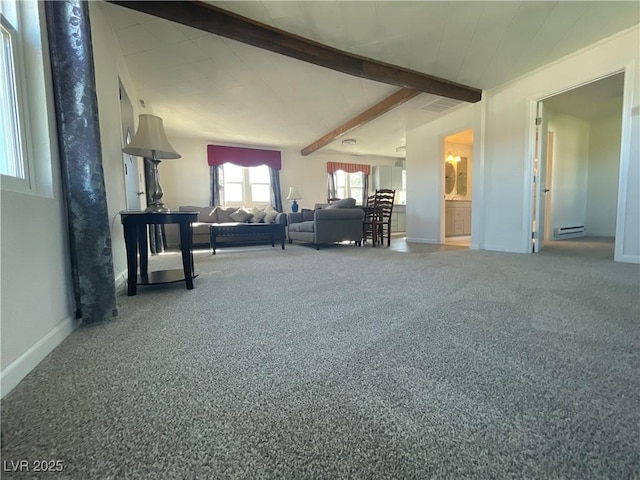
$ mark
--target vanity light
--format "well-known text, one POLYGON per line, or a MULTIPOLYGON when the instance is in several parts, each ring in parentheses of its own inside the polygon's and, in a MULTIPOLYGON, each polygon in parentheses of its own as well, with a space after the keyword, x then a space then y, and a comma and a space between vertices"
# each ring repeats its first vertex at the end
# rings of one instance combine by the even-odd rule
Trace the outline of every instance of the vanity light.
POLYGON ((461 161, 461 159, 460 155, 456 154, 455 155, 450 152, 447 154, 446 161, 447 163, 451 163, 455 162, 457 163, 461 161))

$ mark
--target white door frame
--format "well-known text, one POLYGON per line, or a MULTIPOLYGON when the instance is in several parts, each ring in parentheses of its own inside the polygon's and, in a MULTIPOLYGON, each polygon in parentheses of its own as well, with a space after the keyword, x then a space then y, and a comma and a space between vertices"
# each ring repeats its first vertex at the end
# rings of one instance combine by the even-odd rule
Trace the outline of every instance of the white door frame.
POLYGON ((631 142, 631 123, 633 95, 633 83, 636 79, 634 64, 630 63, 623 67, 564 89, 548 94, 536 99, 528 99, 529 105, 527 122, 529 137, 524 183, 530 194, 525 195, 523 209, 523 251, 531 253, 531 233, 533 222, 533 209, 534 195, 531 186, 534 170, 535 154, 537 103, 551 97, 620 73, 624 74, 622 117, 622 128, 620 142, 620 148, 618 190, 614 258, 615 262, 626 261, 623 254, 623 242, 625 230, 627 185, 630 157, 629 149, 631 142))

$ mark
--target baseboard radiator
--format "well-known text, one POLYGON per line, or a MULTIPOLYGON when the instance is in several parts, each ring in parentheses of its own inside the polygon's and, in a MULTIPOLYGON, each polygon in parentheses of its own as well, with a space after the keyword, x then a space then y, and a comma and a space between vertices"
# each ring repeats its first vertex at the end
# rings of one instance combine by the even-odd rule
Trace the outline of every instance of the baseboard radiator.
POLYGON ((557 240, 572 238, 580 237, 585 235, 585 226, 571 226, 569 227, 557 227, 553 229, 553 238, 557 240))

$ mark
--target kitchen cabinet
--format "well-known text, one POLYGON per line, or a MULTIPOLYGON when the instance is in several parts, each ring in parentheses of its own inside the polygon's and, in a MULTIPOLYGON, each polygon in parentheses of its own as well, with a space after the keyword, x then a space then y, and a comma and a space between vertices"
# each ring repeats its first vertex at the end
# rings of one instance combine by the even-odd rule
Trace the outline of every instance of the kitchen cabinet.
POLYGON ((391 189, 396 190, 396 198, 399 191, 402 190, 402 174, 403 168, 399 166, 386 166, 374 166, 372 170, 372 181, 374 189, 391 189))
POLYGON ((406 232, 406 205, 394 205, 394 213, 397 218, 397 232, 406 232))

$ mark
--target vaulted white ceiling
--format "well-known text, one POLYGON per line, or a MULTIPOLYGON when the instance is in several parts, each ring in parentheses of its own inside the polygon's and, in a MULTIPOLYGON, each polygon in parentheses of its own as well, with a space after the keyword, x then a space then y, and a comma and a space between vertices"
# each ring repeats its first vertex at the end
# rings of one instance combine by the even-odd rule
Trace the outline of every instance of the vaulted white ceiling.
MULTIPOLYGON (((139 95, 153 112, 163 118, 167 129, 210 141, 281 148, 286 147, 301 149, 397 90, 397 87, 354 77, 104 2, 102 6, 113 27, 139 95)), ((577 2, 501 1, 495 2, 365 1, 224 1, 209 3, 269 25, 350 52, 482 89, 490 89, 620 31, 639 23, 639 2, 577 2)), ((354 146, 343 146, 339 139, 319 151, 403 157, 405 153, 396 151, 408 129, 427 122, 441 114, 440 97, 428 94, 421 95, 349 134, 359 142, 354 146)))

